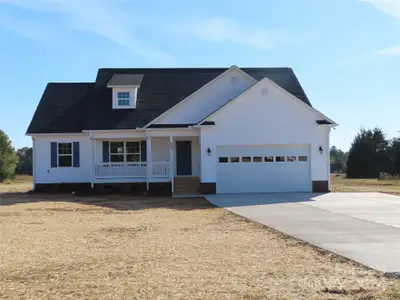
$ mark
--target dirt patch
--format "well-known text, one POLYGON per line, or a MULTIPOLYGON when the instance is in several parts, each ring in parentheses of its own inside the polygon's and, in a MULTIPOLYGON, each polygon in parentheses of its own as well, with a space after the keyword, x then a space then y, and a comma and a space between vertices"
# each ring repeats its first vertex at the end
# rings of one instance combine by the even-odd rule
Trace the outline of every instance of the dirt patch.
POLYGON ((322 251, 209 204, 203 199, 133 199, 114 197, 108 201, 104 198, 88 197, 79 204, 63 196, 52 202, 47 198, 1 206, 2 211, 7 217, 2 219, 0 240, 0 257, 7 257, 0 267, 0 299, 7 299, 210 299, 305 299, 309 300, 346 299, 397 299, 398 288, 395 281, 330 253, 322 251), (112 208, 116 201, 125 208, 112 208))

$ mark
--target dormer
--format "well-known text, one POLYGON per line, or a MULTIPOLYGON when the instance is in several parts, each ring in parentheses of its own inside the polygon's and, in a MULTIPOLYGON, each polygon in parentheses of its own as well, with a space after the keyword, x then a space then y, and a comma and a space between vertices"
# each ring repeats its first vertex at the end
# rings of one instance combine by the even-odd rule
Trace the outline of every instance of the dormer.
POLYGON ((112 105, 113 109, 135 109, 136 107, 137 93, 140 86, 143 78, 143 74, 114 74, 108 82, 107 84, 107 88, 112 88, 112 105))

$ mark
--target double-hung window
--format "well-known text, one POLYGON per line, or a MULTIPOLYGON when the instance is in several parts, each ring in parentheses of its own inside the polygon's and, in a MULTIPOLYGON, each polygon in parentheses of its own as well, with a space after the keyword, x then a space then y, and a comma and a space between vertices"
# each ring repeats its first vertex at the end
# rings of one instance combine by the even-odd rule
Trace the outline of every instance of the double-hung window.
POLYGON ((110 142, 110 162, 124 162, 125 153, 124 146, 124 142, 110 142))
POLYGON ((140 142, 126 142, 126 161, 129 162, 139 162, 141 159, 141 153, 140 142))
POLYGON ((72 143, 58 143, 58 166, 61 167, 72 167, 72 161, 73 163, 72 154, 72 143))
POLYGON ((118 106, 129 106, 130 104, 130 92, 118 92, 117 95, 118 102, 118 106))
POLYGON ((141 151, 140 142, 110 142, 110 162, 140 162, 141 160, 141 151))

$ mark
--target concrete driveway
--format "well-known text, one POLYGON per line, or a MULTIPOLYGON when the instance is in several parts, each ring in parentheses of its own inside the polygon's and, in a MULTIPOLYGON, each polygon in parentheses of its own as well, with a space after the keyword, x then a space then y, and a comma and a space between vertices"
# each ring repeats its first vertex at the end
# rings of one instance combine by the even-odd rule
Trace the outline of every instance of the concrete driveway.
POLYGON ((209 195, 205 198, 212 203, 252 220, 266 225, 284 233, 349 258, 362 264, 390 275, 400 275, 400 197, 381 193, 332 193, 320 195, 314 194, 299 193, 299 194, 234 194, 209 195))

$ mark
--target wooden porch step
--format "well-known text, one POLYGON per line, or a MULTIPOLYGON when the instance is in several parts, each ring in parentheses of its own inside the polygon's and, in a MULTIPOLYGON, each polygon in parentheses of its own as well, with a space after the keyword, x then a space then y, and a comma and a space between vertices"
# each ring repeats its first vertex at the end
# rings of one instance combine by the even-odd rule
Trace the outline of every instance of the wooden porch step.
POLYGON ((178 194, 193 194, 198 193, 200 186, 200 181, 199 177, 195 176, 189 176, 187 177, 175 177, 174 180, 174 192, 178 194))

